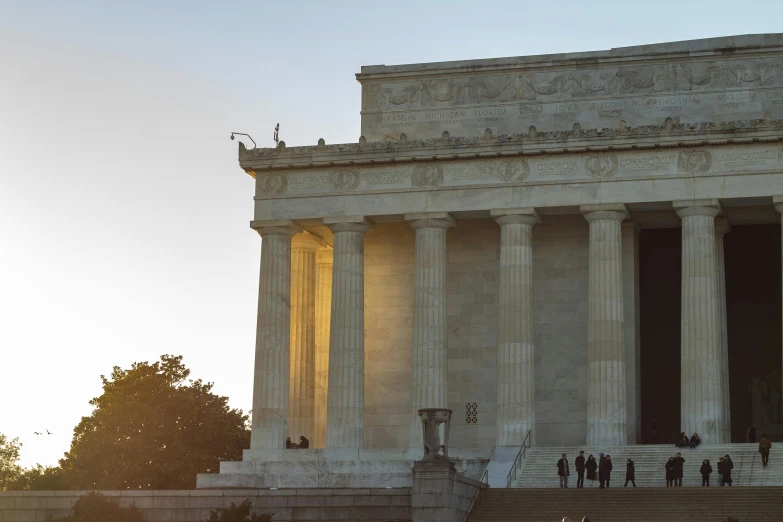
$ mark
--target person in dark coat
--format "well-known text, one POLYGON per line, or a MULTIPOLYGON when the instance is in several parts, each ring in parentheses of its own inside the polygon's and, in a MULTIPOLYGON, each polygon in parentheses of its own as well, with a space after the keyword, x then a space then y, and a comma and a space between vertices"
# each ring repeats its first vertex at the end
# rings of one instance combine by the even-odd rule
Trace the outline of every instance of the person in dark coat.
POLYGON ((585 461, 584 452, 580 450, 579 456, 575 460, 575 464, 576 470, 578 474, 577 484, 577 488, 582 488, 584 483, 585 461))
POLYGON ((606 459, 606 487, 608 488, 610 484, 610 478, 611 472, 613 468, 613 464, 611 460, 611 456, 607 454, 606 459))
POLYGON ((669 458, 665 465, 667 487, 673 487, 674 483, 675 469, 676 467, 674 461, 674 457, 669 457, 669 458))
POLYGON ((560 488, 567 488, 568 486, 569 466, 565 452, 557 463, 558 473, 560 480, 560 488))
POLYGON ((724 486, 723 475, 725 467, 725 459, 722 457, 720 457, 717 465, 718 479, 719 486, 724 486))
POLYGON ((709 487, 710 475, 713 471, 711 466, 709 460, 705 459, 700 469, 700 472, 702 476, 702 487, 709 487))
POLYGON ((733 463, 729 455, 724 455, 724 467, 723 478, 724 484, 728 484, 728 486, 731 486, 733 481, 731 476, 733 467, 733 463))
POLYGON ((675 468, 675 487, 682 487, 683 471, 685 459, 682 457, 679 451, 674 458, 675 468))
POLYGON ((632 459, 627 459, 625 486, 626 488, 629 481, 633 484, 633 487, 636 487, 635 482, 635 474, 634 463, 632 459))
POLYGON ((749 443, 755 443, 756 441, 756 429, 753 425, 749 426, 746 432, 746 442, 749 443))
POLYGON ((761 454, 762 462, 763 467, 766 468, 768 464, 769 454, 772 444, 766 433, 765 432, 759 442, 759 453, 761 454))
POLYGON ((286 442, 286 449, 291 449, 295 448, 295 444, 292 443, 291 437, 287 437, 286 442))
POLYGON ((587 474, 587 479, 591 481, 591 487, 596 478, 596 473, 598 466, 596 461, 592 453, 588 458, 585 467, 587 474))
POLYGON ((300 436, 299 445, 298 443, 298 448, 302 449, 306 449, 309 448, 309 439, 308 439, 304 436, 300 436))
POLYGON ((691 438, 689 444, 690 449, 695 449, 701 442, 700 438, 697 433, 694 432, 694 433, 691 438))
POLYGON ((602 452, 599 455, 598 473, 599 477, 600 488, 609 487, 610 477, 612 466, 610 456, 604 456, 602 452))
POLYGON ((659 440, 659 436, 660 424, 657 416, 653 416, 651 425, 652 439, 652 444, 658 444, 659 440))
POLYGON ((689 439, 685 433, 681 432, 676 443, 675 444, 676 447, 687 447, 689 444, 689 439))

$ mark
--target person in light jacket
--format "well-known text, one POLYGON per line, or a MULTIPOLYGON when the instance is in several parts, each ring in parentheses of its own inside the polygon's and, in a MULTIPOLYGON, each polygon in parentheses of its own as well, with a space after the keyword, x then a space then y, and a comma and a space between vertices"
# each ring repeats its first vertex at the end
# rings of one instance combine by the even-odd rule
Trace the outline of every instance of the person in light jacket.
POLYGON ((762 462, 763 467, 766 468, 768 463, 769 455, 772 444, 766 433, 765 432, 759 442, 759 453, 761 454, 762 462))

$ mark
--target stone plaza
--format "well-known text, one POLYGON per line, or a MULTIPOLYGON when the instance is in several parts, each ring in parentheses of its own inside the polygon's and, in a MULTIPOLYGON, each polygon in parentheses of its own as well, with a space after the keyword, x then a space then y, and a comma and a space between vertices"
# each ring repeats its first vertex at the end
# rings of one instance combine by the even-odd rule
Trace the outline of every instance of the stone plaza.
MULTIPOLYGON (((256 182, 253 228, 262 238, 251 445, 242 462, 224 463, 220 474, 199 476, 199 487, 410 485, 410 463, 422 456, 420 408, 452 409, 451 446, 460 471, 477 479, 489 461, 508 461, 527 438, 532 446, 623 446, 643 443, 642 366, 640 244, 649 230, 670 229, 680 236, 671 251, 679 258, 678 300, 669 304, 679 308, 677 347, 679 421, 671 422, 676 432, 699 433, 705 444, 729 443, 732 436, 726 282, 724 239, 735 226, 778 225, 783 204, 783 34, 728 37, 578 53, 411 65, 362 67, 361 136, 357 143, 290 147, 282 141, 273 149, 239 147, 239 164, 256 182), (295 444, 301 435, 311 440, 310 450, 285 450, 288 436, 295 444)), ((777 312, 777 355, 769 382, 779 410, 780 316, 777 312)), ((780 293, 780 265, 773 277, 780 293)))

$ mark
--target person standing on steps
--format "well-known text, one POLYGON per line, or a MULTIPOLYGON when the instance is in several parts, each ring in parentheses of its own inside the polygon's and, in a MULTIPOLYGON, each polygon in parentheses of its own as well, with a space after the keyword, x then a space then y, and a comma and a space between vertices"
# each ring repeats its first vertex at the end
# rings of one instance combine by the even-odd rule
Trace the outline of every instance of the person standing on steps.
POLYGON ((585 465, 585 467, 587 474, 587 479, 591 481, 591 488, 596 478, 596 473, 598 466, 594 457, 592 454, 590 454, 585 465))
POLYGON ((568 486, 569 466, 565 452, 557 463, 558 473, 560 480, 560 488, 567 488, 568 486))
POLYGON ((725 459, 721 456, 718 461, 717 467, 718 477, 718 482, 719 486, 723 486, 724 484, 724 479, 723 479, 725 468, 725 459))
POLYGON ((603 452, 600 452, 599 455, 598 471, 599 485, 599 489, 603 489, 605 487, 606 475, 606 458, 603 452))
POLYGON ((700 469, 700 472, 702 476, 702 487, 709 487, 710 475, 713 471, 711 466, 709 460, 705 459, 700 469))
POLYGON ((673 487, 675 472, 676 467, 674 461, 674 457, 669 457, 665 465, 666 479, 667 487, 673 487))
POLYGON ((610 477, 613 466, 610 455, 607 455, 606 458, 606 487, 609 488, 610 484, 610 477))
POLYGON ((625 486, 626 488, 629 481, 633 484, 633 487, 636 487, 635 480, 635 474, 634 463, 632 459, 627 459, 625 486))
POLYGON ((682 487, 683 471, 685 459, 682 457, 680 452, 678 452, 675 457, 674 461, 675 465, 675 487, 682 487))
POLYGON ((731 486, 733 481, 732 476, 733 463, 729 455, 724 455, 724 469, 723 478, 724 484, 728 483, 728 486, 731 486))
POLYGON ((769 457, 769 453, 772 445, 770 439, 768 438, 765 432, 759 442, 759 452, 761 455, 763 468, 767 467, 769 457))
POLYGON ((577 488, 583 488, 584 480, 585 466, 585 462, 584 451, 580 451, 578 456, 575 460, 575 465, 578 476, 577 483, 577 488))
POLYGON ((651 425, 652 439, 652 444, 659 444, 659 436, 660 424, 657 416, 653 416, 651 425))

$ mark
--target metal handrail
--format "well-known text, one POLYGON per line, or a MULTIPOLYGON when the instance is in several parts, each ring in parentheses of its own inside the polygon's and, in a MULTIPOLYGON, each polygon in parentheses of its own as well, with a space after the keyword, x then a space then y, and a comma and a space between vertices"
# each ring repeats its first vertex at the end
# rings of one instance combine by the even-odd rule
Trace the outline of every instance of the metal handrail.
POLYGON ((475 506, 479 505, 481 501, 481 494, 482 490, 489 487, 488 480, 488 469, 485 469, 479 481, 479 484, 463 517, 462 522, 466 522, 471 513, 475 506), (486 484, 486 488, 481 485, 486 484))
POLYGON ((532 430, 528 430, 528 431, 520 449, 516 456, 512 467, 507 476, 507 483, 506 488, 510 487, 511 482, 516 479, 517 475, 516 474, 518 470, 522 460, 525 457, 527 448, 530 447, 530 439, 532 430))

